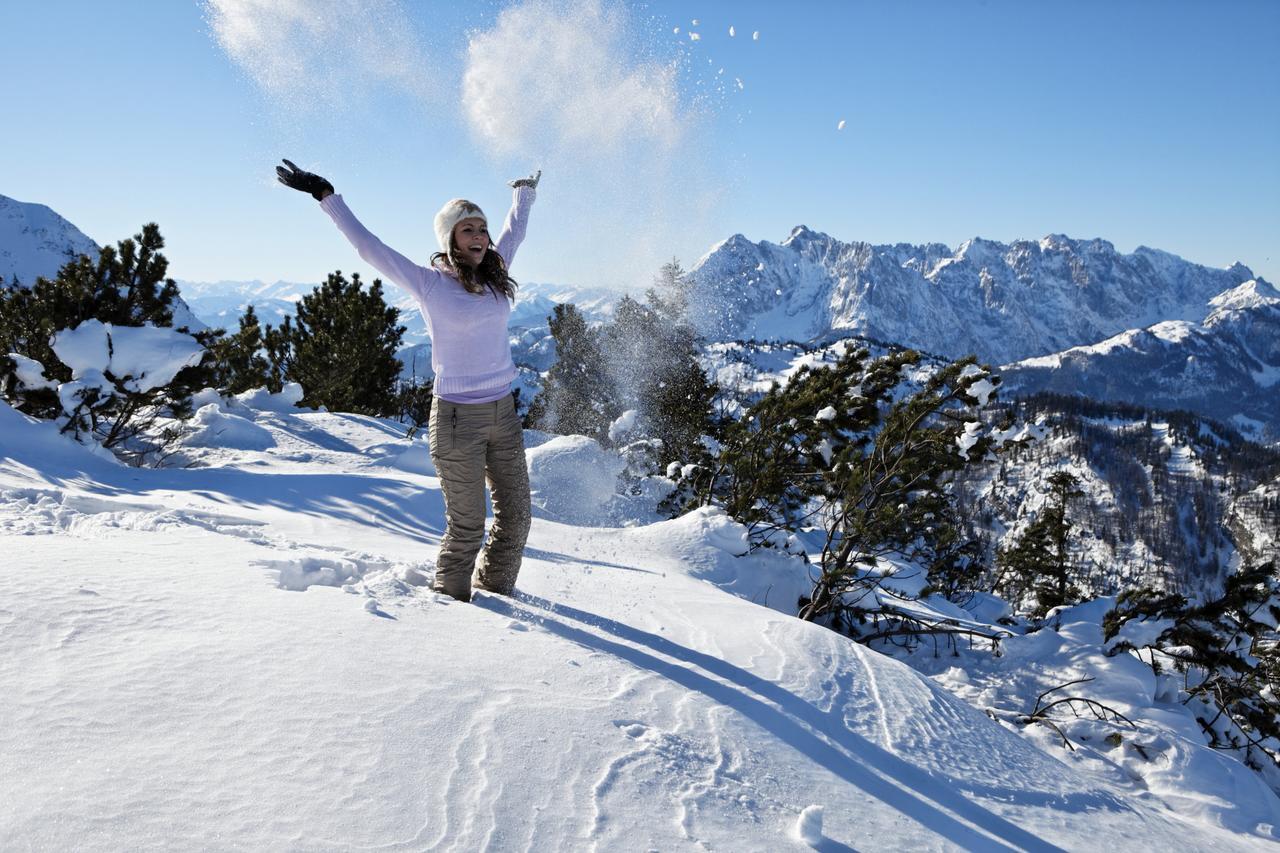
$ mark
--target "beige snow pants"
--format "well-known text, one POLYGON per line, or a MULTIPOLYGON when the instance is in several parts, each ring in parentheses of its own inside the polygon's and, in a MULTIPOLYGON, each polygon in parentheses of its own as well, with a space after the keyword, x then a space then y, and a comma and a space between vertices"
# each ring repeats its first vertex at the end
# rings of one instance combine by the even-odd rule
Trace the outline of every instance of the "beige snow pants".
POLYGON ((476 556, 484 543, 486 479, 492 492, 494 522, 476 574, 475 587, 503 594, 513 592, 530 524, 530 490, 521 425, 512 396, 507 395, 495 402, 475 404, 452 403, 436 396, 432 404, 429 431, 430 452, 442 486, 446 513, 446 530, 440 545, 434 589, 464 601, 470 600, 476 556))

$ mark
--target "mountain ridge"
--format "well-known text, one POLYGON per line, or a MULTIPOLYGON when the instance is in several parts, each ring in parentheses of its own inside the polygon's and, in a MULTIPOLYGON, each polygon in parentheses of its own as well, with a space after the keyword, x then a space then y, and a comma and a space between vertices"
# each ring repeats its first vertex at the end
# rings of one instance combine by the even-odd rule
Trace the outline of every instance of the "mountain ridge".
POLYGON ((739 338, 815 340, 834 331, 847 331, 955 357, 974 353, 987 362, 1006 363, 1101 340, 1121 331, 1168 319, 1203 320, 1210 298, 1257 276, 1240 262, 1222 270, 1195 264, 1166 251, 1141 246, 1126 256, 1103 238, 1075 239, 1059 234, 1008 243, 974 237, 954 249, 942 243, 876 245, 864 241, 846 242, 799 224, 782 243, 752 242, 738 233, 713 246, 693 267, 692 317, 701 332, 714 340, 739 338))

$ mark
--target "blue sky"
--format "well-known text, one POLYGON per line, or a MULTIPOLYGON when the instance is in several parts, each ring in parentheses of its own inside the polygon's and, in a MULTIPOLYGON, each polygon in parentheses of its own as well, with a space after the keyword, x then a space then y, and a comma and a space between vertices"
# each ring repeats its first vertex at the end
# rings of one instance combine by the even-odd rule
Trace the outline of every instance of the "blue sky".
POLYGON ((49 2, 0 4, 5 135, 0 194, 50 205, 99 242, 113 242, 156 220, 176 278, 316 281, 334 269, 364 269, 311 199, 272 184, 273 165, 284 155, 329 177, 365 223, 394 247, 423 262, 435 248, 430 219, 445 200, 461 194, 480 202, 496 225, 510 198, 502 183, 538 165, 546 171, 530 235, 512 272, 520 280, 643 288, 662 259, 678 255, 687 265, 731 233, 779 242, 800 222, 848 241, 959 243, 973 235, 1005 241, 1054 233, 1110 239, 1123 252, 1145 243, 1215 267, 1240 260, 1275 283, 1280 275, 1280 2, 848 2, 622 3, 567 0, 468 4, 372 0, 340 20, 338 0, 221 0, 249 25, 292 8, 297 20, 332 18, 330 27, 236 57, 217 29, 217 7, 194 2, 49 2), (574 58, 599 48, 607 54, 556 78, 529 23, 555 33, 574 58), (476 100, 462 86, 469 69, 497 102, 498 129, 478 130, 476 100), (666 112, 656 128, 634 123, 650 107, 666 112), (622 106, 609 93, 629 92, 622 106))

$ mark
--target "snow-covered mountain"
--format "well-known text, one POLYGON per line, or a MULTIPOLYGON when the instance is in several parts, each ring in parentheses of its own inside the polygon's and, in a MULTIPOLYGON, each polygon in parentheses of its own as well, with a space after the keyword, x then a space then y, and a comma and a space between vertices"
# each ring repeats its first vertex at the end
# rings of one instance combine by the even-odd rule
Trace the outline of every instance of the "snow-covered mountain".
POLYGON ((1095 344, 1074 347, 1055 354, 1018 361, 1000 369, 1010 392, 1025 393, 1045 390, 1157 407, 1189 409, 1233 424, 1251 437, 1268 442, 1280 441, 1280 291, 1263 280, 1250 280, 1214 297, 1209 303, 1210 312, 1201 322, 1168 320, 1139 329, 1128 330, 1095 344))
POLYGON ((846 243, 800 225, 783 243, 753 242, 738 234, 716 246, 693 267, 692 315, 700 330, 711 339, 815 340, 836 332, 855 333, 951 357, 973 353, 986 362, 1005 363, 1099 341, 1125 330, 1169 320, 1202 321, 1210 298, 1255 277, 1240 263, 1224 270, 1193 264, 1171 254, 1143 246, 1125 255, 1104 239, 1076 240, 1060 235, 1005 244, 975 237, 954 250, 944 245, 873 245, 863 242, 846 243))
POLYGON ((9 284, 16 278, 19 284, 29 287, 40 277, 52 278, 63 264, 81 254, 97 255, 97 244, 67 220, 45 205, 21 202, 0 194, 0 283, 9 284))

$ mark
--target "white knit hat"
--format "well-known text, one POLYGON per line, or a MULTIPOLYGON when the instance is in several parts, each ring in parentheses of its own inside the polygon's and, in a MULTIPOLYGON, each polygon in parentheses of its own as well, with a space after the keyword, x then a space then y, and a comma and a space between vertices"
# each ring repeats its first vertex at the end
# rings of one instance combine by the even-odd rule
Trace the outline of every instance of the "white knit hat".
POLYGON ((487 219, 481 209, 472 202, 459 198, 455 198, 446 203, 436 215, 434 221, 434 227, 441 250, 447 257, 450 252, 450 239, 453 231, 458 222, 468 218, 479 218, 485 221, 487 227, 487 219))

